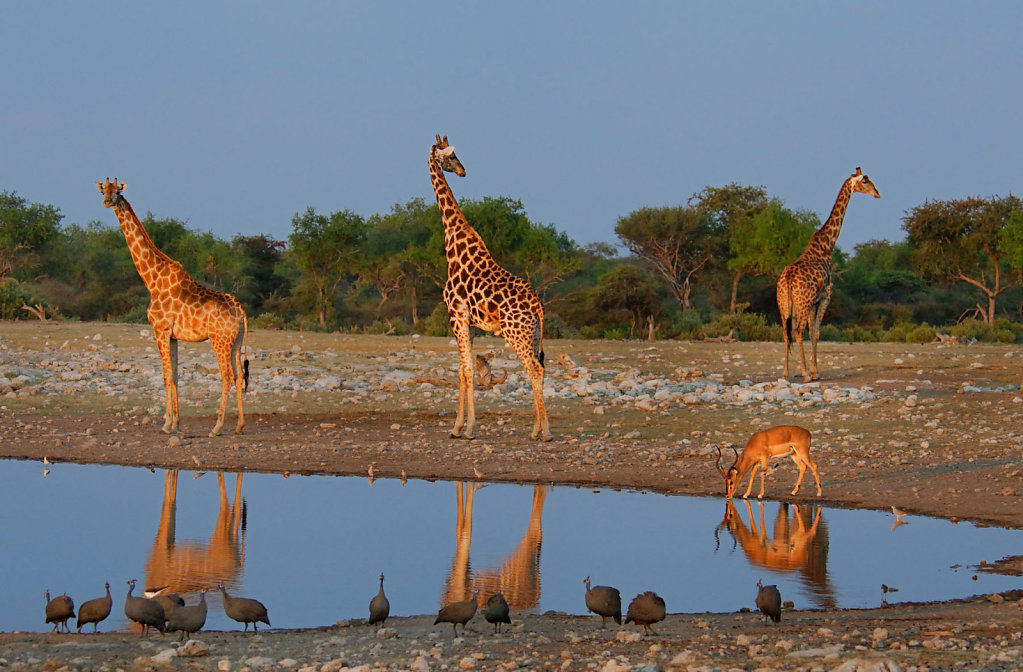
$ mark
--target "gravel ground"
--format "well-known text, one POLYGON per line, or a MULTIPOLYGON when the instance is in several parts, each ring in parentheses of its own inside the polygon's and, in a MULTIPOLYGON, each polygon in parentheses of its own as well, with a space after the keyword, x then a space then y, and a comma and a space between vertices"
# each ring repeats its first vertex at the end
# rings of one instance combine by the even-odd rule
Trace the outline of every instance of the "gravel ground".
MULTIPOLYGON (((246 397, 246 433, 209 438, 218 392, 215 363, 207 344, 181 345, 182 433, 171 438, 160 434, 163 391, 151 335, 138 325, 7 322, 0 329, 0 430, 5 438, 0 457, 41 460, 290 473, 367 474, 371 466, 375 477, 473 479, 477 470, 493 481, 591 484, 690 494, 720 494, 722 486, 713 462, 716 446, 743 445, 750 432, 776 424, 800 424, 810 429, 827 505, 887 509, 893 504, 909 512, 1017 527, 1023 525, 1023 404, 1019 394, 1020 364, 1013 347, 930 344, 822 344, 822 382, 807 386, 778 380, 782 352, 780 344, 547 341, 547 401, 556 441, 537 444, 527 439, 532 408, 516 362, 498 339, 477 338, 477 351, 489 354, 494 368, 509 373, 505 382, 477 393, 478 439, 468 442, 448 438, 455 406, 454 349, 447 339, 255 332, 250 337, 253 383, 246 397)), ((921 605, 893 604, 884 609, 787 612, 776 626, 753 614, 672 614, 649 635, 634 626, 601 628, 597 617, 577 614, 515 614, 509 631, 495 636, 479 615, 457 638, 429 615, 391 619, 380 632, 359 623, 327 624, 316 630, 240 633, 200 632, 184 651, 172 635, 0 633, 0 669, 308 669, 631 669, 1019 669, 1023 623, 1018 594, 921 605)), ((786 465, 768 480, 768 498, 799 502, 813 496, 813 487, 788 497, 793 470, 786 465)), ((1006 557, 988 570, 1018 572, 1020 560, 1006 557)), ((230 412, 224 429, 235 427, 230 412)))

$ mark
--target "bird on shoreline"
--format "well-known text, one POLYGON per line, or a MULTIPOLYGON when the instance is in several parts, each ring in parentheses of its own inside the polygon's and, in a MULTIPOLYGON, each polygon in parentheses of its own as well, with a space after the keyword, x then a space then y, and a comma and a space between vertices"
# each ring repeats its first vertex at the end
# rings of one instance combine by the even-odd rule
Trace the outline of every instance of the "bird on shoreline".
POLYGON ((666 613, 665 601, 653 591, 645 591, 634 598, 629 605, 626 616, 625 623, 634 623, 643 627, 645 632, 657 634, 650 625, 664 620, 666 613))
POLYGON ((106 595, 86 601, 79 608, 77 624, 77 632, 81 632, 82 626, 91 622, 94 626, 94 633, 98 632, 98 623, 103 621, 109 616, 112 606, 112 600, 109 589, 109 582, 105 582, 106 595))
POLYGON ((44 595, 46 602, 45 611, 46 623, 54 623, 53 631, 61 632, 61 625, 66 632, 70 633, 70 629, 66 621, 75 616, 73 600, 65 593, 51 600, 49 590, 46 590, 44 595))
POLYGON ((602 617, 602 627, 605 627, 607 617, 613 618, 616 623, 621 625, 621 601, 620 592, 615 588, 607 586, 590 586, 590 577, 588 576, 584 579, 585 593, 585 603, 588 610, 602 617))
POLYGON ((235 621, 244 623, 244 631, 247 631, 248 625, 251 621, 255 632, 259 631, 256 623, 262 622, 270 626, 266 607, 259 601, 251 598, 233 597, 228 594, 223 584, 218 586, 222 594, 224 611, 228 617, 235 621))
POLYGON ((471 598, 467 600, 450 603, 442 607, 438 612, 434 625, 444 622, 448 622, 452 623, 455 634, 457 634, 457 624, 463 624, 463 635, 467 624, 472 619, 476 612, 477 608, 477 602, 478 590, 475 590, 471 598))
POLYGON ((782 604, 780 592, 775 585, 770 585, 764 586, 759 579, 757 584, 758 591, 755 602, 758 609, 775 623, 780 622, 781 618, 781 610, 782 604))
POLYGON ((379 577, 380 584, 378 593, 372 599, 369 605, 369 616, 368 623, 371 625, 378 623, 383 624, 389 615, 389 602, 384 592, 383 581, 384 583, 384 575, 382 572, 379 577))
POLYGON ((501 592, 496 592, 487 601, 482 613, 487 622, 495 625, 495 634, 499 632, 501 623, 511 624, 509 612, 509 605, 501 592))

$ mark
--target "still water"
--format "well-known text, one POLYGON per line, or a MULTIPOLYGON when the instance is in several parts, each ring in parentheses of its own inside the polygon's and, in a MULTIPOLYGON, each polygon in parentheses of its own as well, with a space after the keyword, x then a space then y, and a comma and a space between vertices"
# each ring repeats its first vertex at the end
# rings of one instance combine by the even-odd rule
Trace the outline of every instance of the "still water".
POLYGON ((76 605, 103 594, 103 581, 110 581, 115 608, 100 630, 128 629, 122 610, 127 579, 137 578, 136 596, 144 586, 168 585, 194 604, 201 586, 210 586, 207 629, 238 628, 223 613, 215 584, 223 582, 231 594, 255 597, 266 604, 275 629, 328 625, 340 619, 364 618, 382 571, 393 615, 427 614, 480 588, 482 597, 501 589, 514 611, 585 613, 583 579, 620 588, 624 602, 650 588, 665 598, 669 612, 731 611, 753 606, 757 579, 778 585, 783 597, 801 608, 879 606, 882 582, 900 590, 887 596, 889 602, 953 598, 1023 587, 1021 578, 974 573, 972 566, 1021 552, 1021 532, 912 516, 896 527, 891 513, 738 501, 730 508, 723 498, 682 497, 603 489, 434 482, 355 478, 177 472, 113 466, 54 464, 46 477, 40 462, 0 460, 0 630, 46 631, 43 593, 69 593, 76 605))

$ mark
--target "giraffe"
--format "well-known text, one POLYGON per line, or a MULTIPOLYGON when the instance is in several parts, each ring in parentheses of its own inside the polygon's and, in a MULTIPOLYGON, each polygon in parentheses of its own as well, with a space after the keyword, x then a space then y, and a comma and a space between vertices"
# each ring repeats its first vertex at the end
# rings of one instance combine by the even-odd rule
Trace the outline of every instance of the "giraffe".
POLYGON ((789 376, 789 361, 790 339, 794 339, 798 345, 801 372, 805 382, 819 379, 817 348, 822 318, 831 298, 833 287, 831 264, 832 250, 838 238, 849 201, 853 193, 858 192, 880 198, 878 191, 868 177, 857 167, 856 172, 844 181, 829 217, 819 230, 812 236, 805 250, 797 260, 783 270, 777 285, 777 301, 781 316, 785 346, 784 377, 789 376), (810 371, 807 371, 801 334, 808 327, 812 349, 810 371))
POLYGON ((429 171, 443 222, 448 276, 443 293, 459 352, 459 395, 457 416, 451 434, 453 438, 472 439, 475 422, 472 348, 470 326, 475 326, 503 337, 521 360, 532 386, 534 406, 534 422, 531 439, 552 440, 543 397, 544 375, 544 353, 542 347, 543 305, 528 283, 510 273, 495 262, 479 234, 468 224, 444 176, 445 171, 464 177, 465 170, 446 139, 438 134, 429 154, 429 171))
POLYGON ((217 358, 222 384, 217 423, 208 436, 218 436, 223 425, 231 383, 235 383, 238 409, 236 434, 242 434, 244 425, 242 393, 248 382, 248 360, 243 358, 243 350, 247 350, 247 317, 240 303, 234 296, 202 286, 185 271, 181 264, 160 251, 151 240, 129 203, 121 194, 126 185, 107 179, 105 183, 95 182, 104 199, 104 207, 113 208, 126 239, 133 261, 151 296, 147 316, 154 331, 160 355, 166 394, 164 433, 176 433, 178 428, 177 361, 178 341, 199 342, 209 339, 217 358))

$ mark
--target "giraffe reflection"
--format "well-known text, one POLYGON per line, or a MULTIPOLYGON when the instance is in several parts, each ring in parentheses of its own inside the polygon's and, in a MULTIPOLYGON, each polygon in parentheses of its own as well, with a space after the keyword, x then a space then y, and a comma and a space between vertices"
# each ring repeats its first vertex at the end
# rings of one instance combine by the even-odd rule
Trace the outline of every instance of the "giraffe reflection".
POLYGON ((484 486, 478 483, 456 482, 456 548, 444 595, 441 600, 442 604, 469 599, 477 589, 484 600, 495 592, 502 592, 512 610, 525 612, 538 606, 540 590, 540 555, 542 539, 542 516, 547 487, 543 485, 534 485, 529 522, 520 542, 499 567, 471 568, 470 549, 472 533, 473 502, 476 491, 484 486))
POLYGON ((222 583, 229 586, 236 583, 244 562, 244 515, 241 494, 242 474, 237 474, 233 505, 228 498, 223 473, 217 472, 219 492, 219 508, 214 530, 207 542, 191 539, 180 541, 176 540, 176 522, 177 470, 166 470, 165 475, 163 502, 158 530, 146 566, 146 586, 167 586, 167 592, 175 592, 182 595, 222 583))
POLYGON ((714 534, 725 528, 729 531, 752 565, 778 573, 798 572, 801 576, 801 583, 809 592, 816 608, 834 608, 836 604, 834 589, 829 583, 827 569, 829 538, 821 507, 814 505, 779 503, 772 537, 768 539, 764 516, 764 503, 759 501, 759 524, 754 519, 751 501, 744 501, 748 513, 749 527, 744 523, 733 502, 728 499, 724 517, 714 534))

